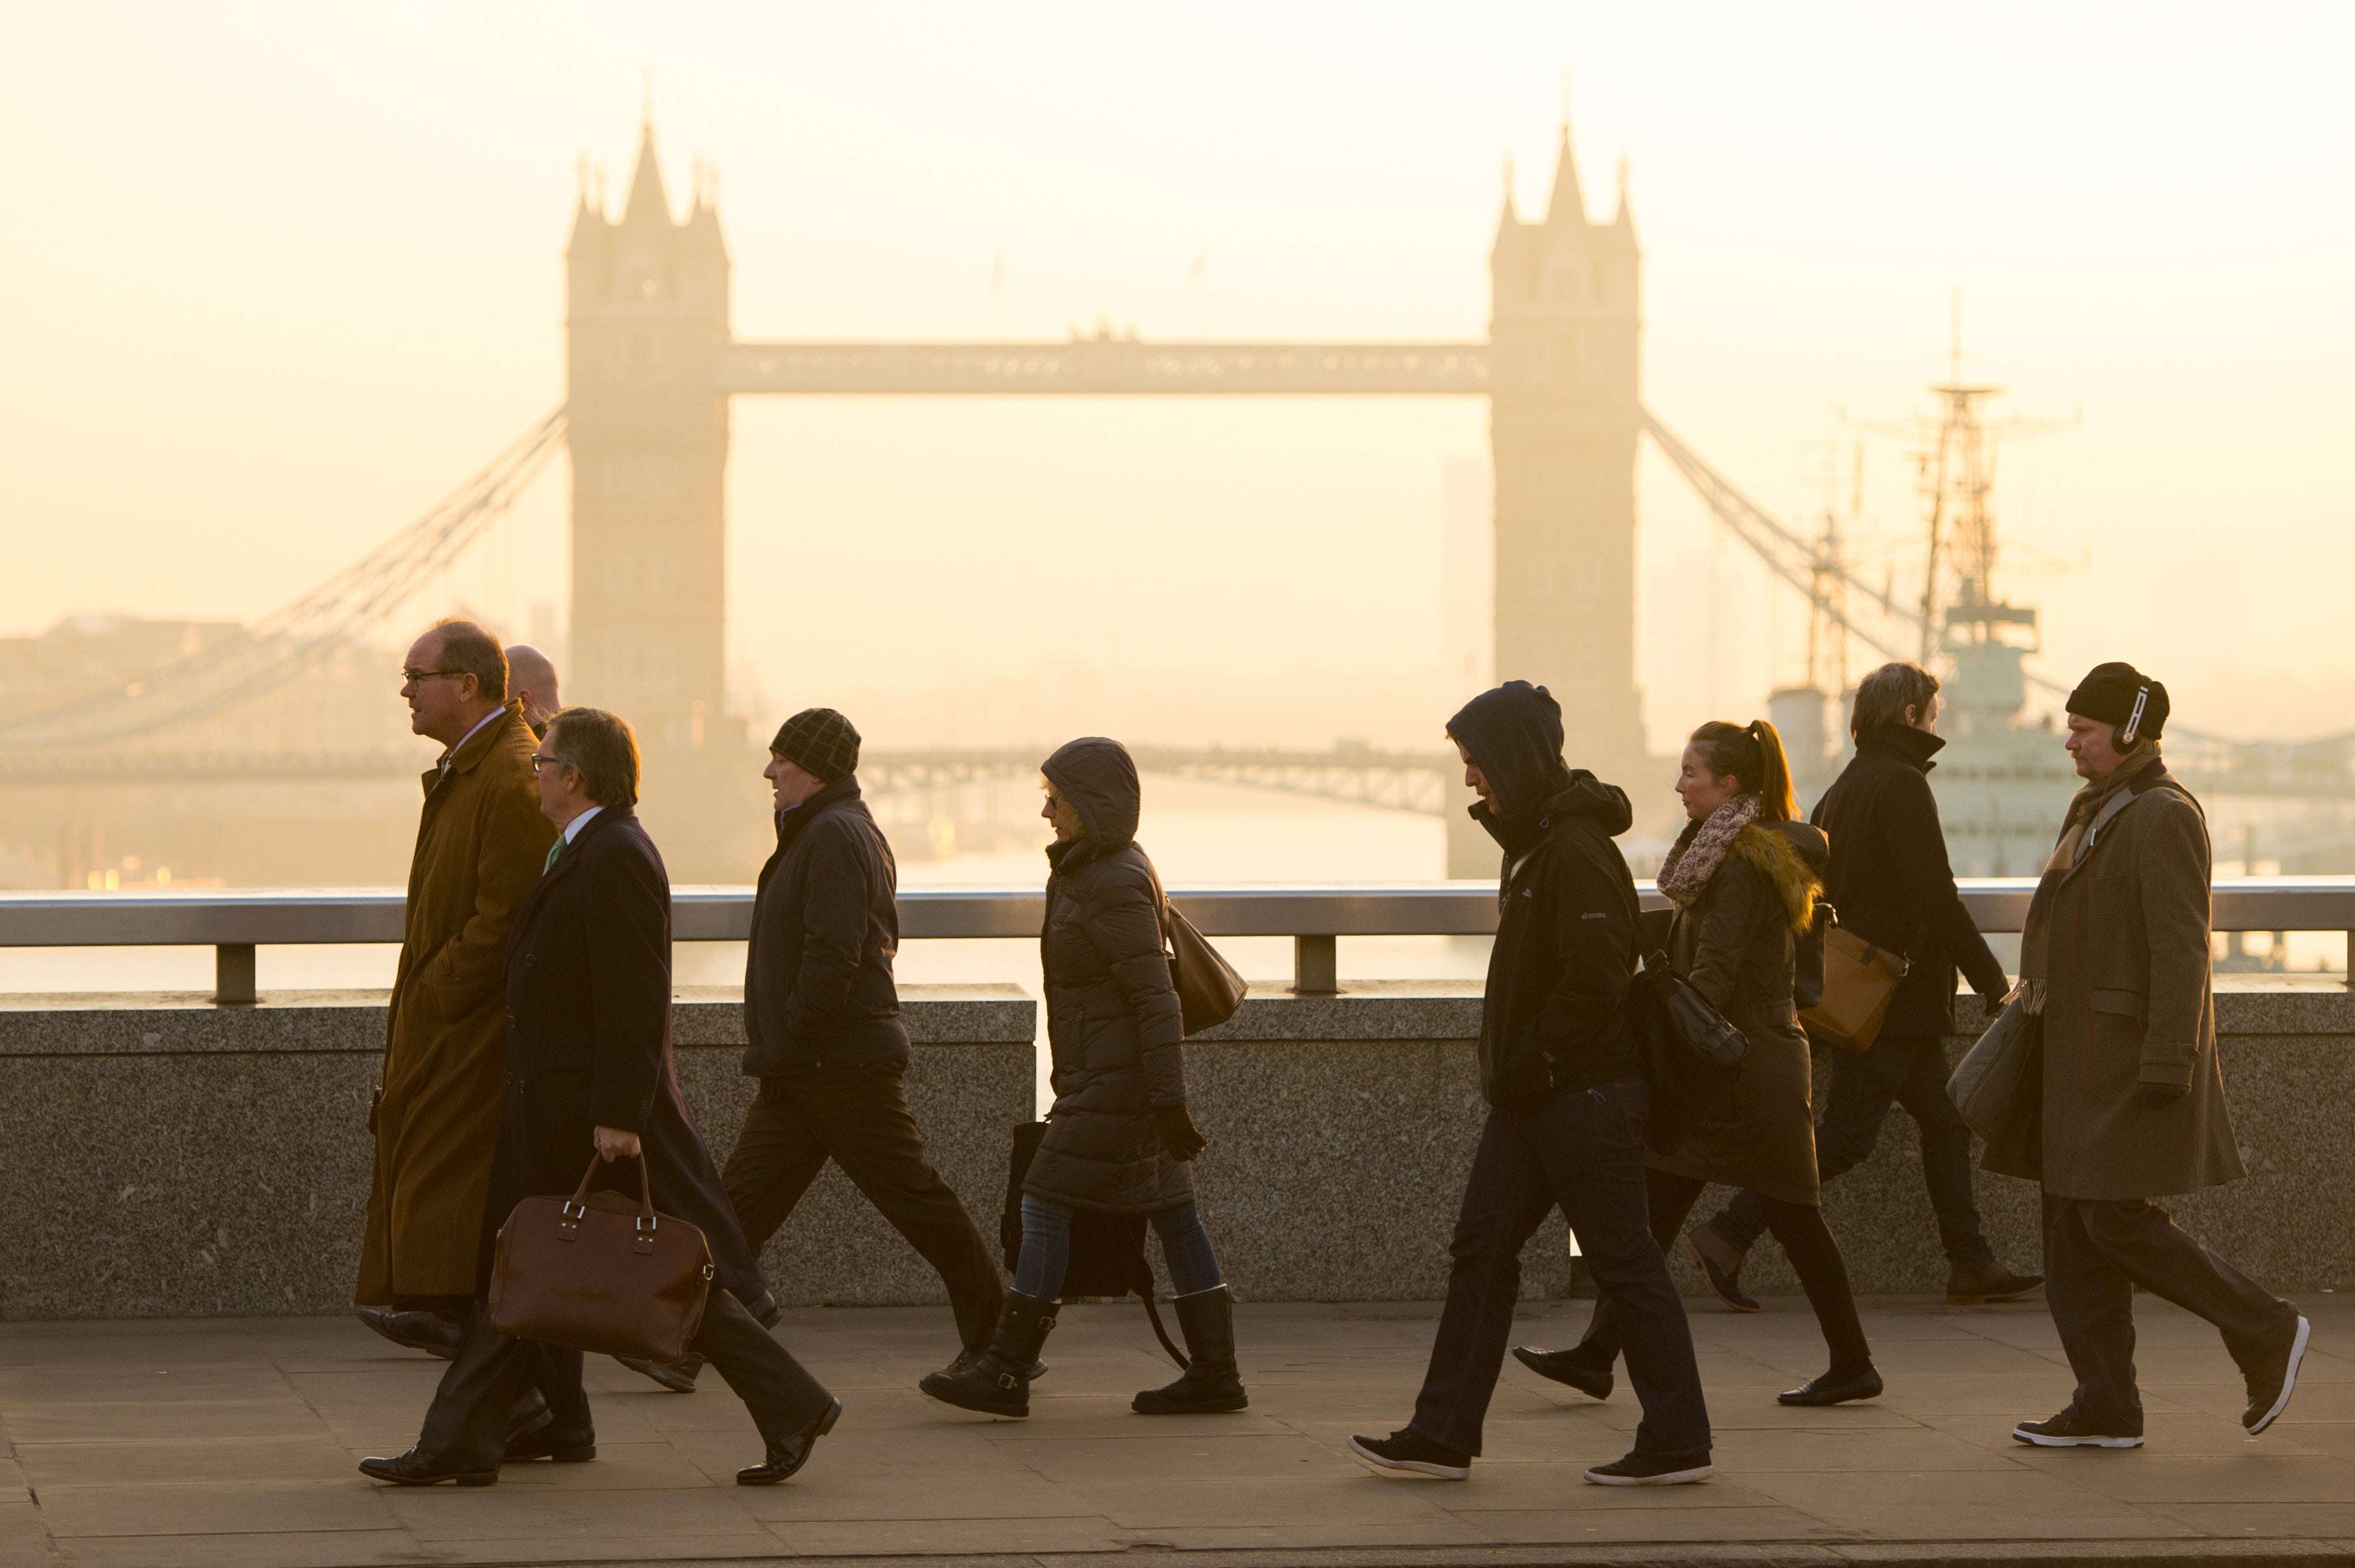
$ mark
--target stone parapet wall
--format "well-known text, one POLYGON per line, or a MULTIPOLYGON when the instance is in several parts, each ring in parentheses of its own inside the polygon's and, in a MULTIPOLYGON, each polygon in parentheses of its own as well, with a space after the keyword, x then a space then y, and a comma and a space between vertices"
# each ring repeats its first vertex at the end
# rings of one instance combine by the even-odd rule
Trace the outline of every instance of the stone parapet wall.
MULTIPOLYGON (((385 994, 311 992, 275 995, 250 1008, 218 1008, 200 996, 17 997, 0 1004, 0 1211, 13 1217, 13 1239, 0 1249, 0 1319, 320 1314, 349 1307, 373 1158, 365 1118, 384 1040, 385 994)), ((1011 1126, 1033 1115, 1036 1004, 1013 986, 909 987, 906 1017, 916 1042, 908 1094, 940 1168, 994 1238, 1011 1126)), ((780 1297, 793 1304, 881 1304, 941 1299, 936 1278, 830 1166, 764 1257, 780 1297)), ((723 1163, 755 1086, 739 1072, 743 1008, 736 992, 682 990, 675 1019, 677 1074, 694 1115, 723 1163)))
MULTIPOLYGON (((303 993, 222 1008, 196 997, 15 997, 0 1003, 0 1196, 11 1239, 0 1251, 0 1318, 317 1314, 347 1307, 370 1169, 364 1115, 383 1037, 382 993, 303 993)), ((1213 1140, 1197 1170, 1203 1212, 1231 1282, 1252 1301, 1433 1299, 1444 1289, 1448 1237, 1484 1112, 1475 1061, 1476 987, 1354 984, 1339 997, 1252 997, 1231 1023, 1189 1042, 1186 1062, 1197 1118, 1213 1140)), ((2219 994, 2224 1074, 2249 1180, 2169 1204, 2187 1228, 2276 1291, 2355 1288, 2355 1163, 2345 1130, 2355 1101, 2355 999, 2340 991, 2275 989, 2219 994)), ((911 1100, 939 1168, 995 1241, 1011 1127, 1032 1113, 1037 1005, 1013 987, 910 987, 911 1100)), ((765 1254, 781 1298, 798 1304, 875 1305, 943 1300, 932 1272, 830 1167, 765 1254)), ((1910 1118, 1892 1111, 1873 1158, 1828 1188, 1826 1211, 1861 1294, 1936 1292, 1945 1278, 1910 1118)), ((678 1079, 722 1160, 754 1087, 738 1072, 742 1007, 733 992, 682 991, 677 1019, 678 1079)), ((1982 1174, 1978 1198, 1998 1250, 2022 1268, 2038 1258, 2035 1189, 1982 1174)), ((1558 1216, 1543 1226, 1524 1256, 1525 1295, 1566 1295, 1573 1276, 1558 1216)), ((1762 1243, 1746 1280, 1768 1294, 1796 1290, 1772 1240, 1762 1243)), ((1966 997, 1960 1028, 1977 1029, 1977 1004, 1966 997)))

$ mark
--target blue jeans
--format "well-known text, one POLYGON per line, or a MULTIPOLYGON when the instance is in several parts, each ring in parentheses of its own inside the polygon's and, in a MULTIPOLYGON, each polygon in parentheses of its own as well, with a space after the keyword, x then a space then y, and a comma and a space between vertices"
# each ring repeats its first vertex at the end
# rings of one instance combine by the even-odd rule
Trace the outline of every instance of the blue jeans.
POLYGON ((1614 1299, 1614 1320, 1623 1332, 1628 1376, 1645 1413, 1635 1436, 1636 1452, 1663 1456, 1700 1455, 1710 1449, 1710 1434, 1686 1313, 1661 1251, 1649 1233, 1641 1133, 1649 1096, 1641 1079, 1630 1078, 1528 1104, 1491 1110, 1472 1165, 1452 1245, 1450 1282, 1428 1369, 1409 1430, 1450 1450, 1478 1456, 1484 1418, 1500 1370, 1518 1296, 1520 1252, 1555 1206, 1562 1208, 1600 1291, 1614 1299))
MULTIPOLYGON (((1057 1299, 1068 1268, 1071 1209, 1026 1195, 1022 1201, 1023 1238, 1013 1289, 1037 1301, 1057 1299)), ((1160 1241, 1174 1295, 1183 1296, 1215 1288, 1224 1281, 1214 1248, 1201 1222, 1196 1204, 1190 1200, 1179 1207, 1153 1213, 1149 1219, 1160 1241)))

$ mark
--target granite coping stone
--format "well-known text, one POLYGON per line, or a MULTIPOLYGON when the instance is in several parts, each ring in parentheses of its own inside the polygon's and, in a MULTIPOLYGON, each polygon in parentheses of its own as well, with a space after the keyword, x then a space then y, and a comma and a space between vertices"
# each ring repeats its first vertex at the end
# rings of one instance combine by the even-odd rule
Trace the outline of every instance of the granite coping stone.
MULTIPOLYGON (((266 992, 256 1004, 221 1006, 201 992, 14 994, 0 996, 0 1055, 101 1054, 223 1051, 378 1051, 382 1046, 380 1017, 389 994, 378 989, 266 992)), ((1191 1037, 1188 1043, 1475 1040, 1478 1036, 1482 989, 1477 981, 1348 981, 1337 996, 1300 996, 1278 989, 1253 990, 1230 1022, 1191 1037)), ((906 985, 900 995, 915 1043, 1022 1042, 1038 1038, 1039 1004, 1024 987, 1011 983, 906 985)), ((2306 985, 2220 987, 2216 997, 2219 1033, 2235 1037, 2355 1037, 2355 993, 2306 985)), ((687 1046, 743 1043, 741 987, 684 987, 677 990, 677 1042, 687 1046)), ((1992 1009, 1967 991, 1956 998, 1955 1035, 1968 1039, 1985 1029, 1992 1009)))
MULTIPOLYGON (((21 995, 0 997, 0 1057, 168 1054, 216 1052, 381 1053, 389 993, 379 989, 267 992, 256 1004, 222 1006, 203 993, 144 993, 21 995)), ((1008 984, 909 985, 900 993, 911 1040, 917 1044, 1030 1043, 1037 1034, 1037 1003, 1018 986, 1008 984)), ((675 991, 675 1040, 679 1046, 741 1046, 745 1040, 741 987, 687 987, 675 991)))

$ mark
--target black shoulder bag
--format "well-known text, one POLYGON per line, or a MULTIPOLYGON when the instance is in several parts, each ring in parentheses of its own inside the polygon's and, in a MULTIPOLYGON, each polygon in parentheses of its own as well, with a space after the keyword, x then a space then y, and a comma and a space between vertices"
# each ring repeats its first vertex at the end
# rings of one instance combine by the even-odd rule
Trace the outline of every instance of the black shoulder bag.
POLYGON ((1673 971, 1663 950, 1652 952, 1630 984, 1626 1008, 1643 1058, 1652 1097, 1645 1140, 1653 1152, 1666 1154, 1679 1147, 1697 1123, 1732 1088, 1747 1049, 1747 1038, 1686 979, 1673 971))
MULTIPOLYGON (((1133 1292, 1140 1296, 1156 1338, 1182 1372, 1190 1361, 1167 1335, 1155 1301, 1156 1281, 1143 1249, 1148 1217, 1142 1214, 1115 1214, 1077 1208, 1071 1211, 1069 1264, 1060 1295, 1118 1298, 1133 1292)), ((1014 1126, 1007 1189, 1000 1222, 1001 1253, 1009 1276, 1018 1270, 1023 1232, 1021 1211, 1026 1175, 1048 1129, 1046 1121, 1033 1121, 1014 1126)))

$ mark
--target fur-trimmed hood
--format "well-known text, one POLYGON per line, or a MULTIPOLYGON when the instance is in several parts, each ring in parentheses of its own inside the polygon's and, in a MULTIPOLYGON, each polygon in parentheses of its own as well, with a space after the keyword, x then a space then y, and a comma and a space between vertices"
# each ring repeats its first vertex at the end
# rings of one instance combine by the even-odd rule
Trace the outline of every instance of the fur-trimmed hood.
POLYGON ((1737 835, 1729 851, 1730 858, 1739 858, 1766 876, 1781 899, 1792 931, 1804 933, 1812 927, 1816 902, 1823 889, 1823 873, 1829 856, 1828 839, 1821 830, 1803 822, 1753 823, 1737 835))

